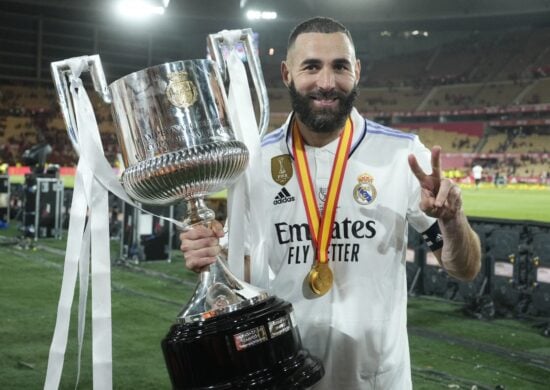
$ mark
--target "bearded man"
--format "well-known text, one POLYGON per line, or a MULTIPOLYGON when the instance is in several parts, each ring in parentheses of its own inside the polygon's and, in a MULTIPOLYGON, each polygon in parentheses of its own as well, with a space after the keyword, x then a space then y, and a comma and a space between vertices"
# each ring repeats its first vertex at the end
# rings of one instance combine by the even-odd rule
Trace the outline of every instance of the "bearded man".
MULTIPOLYGON (((317 17, 299 24, 290 34, 286 59, 281 66, 282 78, 290 93, 293 111, 283 126, 264 137, 262 143, 263 177, 257 179, 256 186, 263 191, 266 206, 260 215, 249 216, 265 225, 267 240, 261 243, 248 242, 248 246, 265 245, 266 258, 251 259, 251 282, 292 303, 304 346, 323 361, 326 374, 313 388, 330 390, 397 389, 412 389, 406 320, 407 296, 405 258, 409 225, 421 233, 442 266, 450 275, 462 280, 473 280, 480 268, 480 242, 464 216, 459 188, 441 174, 440 147, 428 150, 416 136, 383 126, 362 117, 354 107, 361 70, 351 35, 343 25, 331 18, 317 17)), ((182 247, 187 267, 197 271, 213 262, 221 249, 217 241, 224 233, 199 227, 181 234, 182 247)))

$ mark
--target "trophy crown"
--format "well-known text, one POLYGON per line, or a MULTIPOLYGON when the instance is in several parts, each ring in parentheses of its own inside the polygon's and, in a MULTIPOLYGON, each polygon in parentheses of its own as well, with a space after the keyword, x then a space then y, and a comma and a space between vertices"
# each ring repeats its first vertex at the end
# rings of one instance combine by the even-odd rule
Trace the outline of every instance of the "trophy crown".
POLYGON ((230 185, 245 171, 248 161, 248 151, 245 144, 236 140, 232 128, 222 81, 216 64, 209 60, 187 60, 162 64, 133 73, 110 84, 113 101, 112 107, 117 129, 117 133, 126 168, 121 177, 122 183, 129 196, 142 203, 163 205, 205 196, 219 191, 230 185))

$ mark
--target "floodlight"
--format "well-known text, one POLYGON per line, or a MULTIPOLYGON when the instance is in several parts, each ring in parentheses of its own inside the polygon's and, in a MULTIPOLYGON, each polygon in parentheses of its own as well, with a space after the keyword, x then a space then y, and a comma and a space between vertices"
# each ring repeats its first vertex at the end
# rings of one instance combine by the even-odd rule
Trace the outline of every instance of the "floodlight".
POLYGON ((169 3, 169 0, 119 0, 116 4, 116 9, 119 14, 124 17, 137 18, 142 18, 146 17, 150 15, 164 15, 165 10, 169 3))
POLYGON ((246 17, 250 20, 273 20, 277 18, 277 12, 273 11, 248 10, 246 14, 246 17))

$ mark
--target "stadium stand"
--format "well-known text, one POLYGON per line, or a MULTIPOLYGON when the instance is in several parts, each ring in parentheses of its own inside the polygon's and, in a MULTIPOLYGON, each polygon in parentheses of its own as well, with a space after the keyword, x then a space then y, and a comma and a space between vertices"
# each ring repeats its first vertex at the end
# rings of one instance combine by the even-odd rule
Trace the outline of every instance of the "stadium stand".
POLYGON ((361 111, 415 111, 425 95, 426 91, 421 89, 417 89, 412 87, 403 87, 399 88, 389 87, 372 88, 366 87, 361 89, 357 101, 357 108, 361 111))
MULTIPOLYGON (((524 104, 537 104, 550 101, 550 78, 544 78, 535 81, 532 86, 523 97, 520 102, 524 104)), ((550 57, 550 50, 548 50, 549 54, 547 55, 550 57)), ((550 59, 549 57, 548 62, 550 65, 550 59)))
MULTIPOLYGON (((550 47, 546 46, 550 38, 550 26, 518 25, 452 33, 440 31, 424 38, 393 34, 383 37, 373 31, 366 36, 369 52, 357 51, 364 67, 357 102, 358 109, 370 118, 390 126, 417 133, 427 146, 441 145, 445 153, 444 167, 461 172, 456 177, 468 176, 471 164, 478 154, 501 154, 489 168, 489 176, 495 171, 518 172, 530 178, 545 177, 550 170, 547 154, 550 150, 550 47), (481 123, 481 129, 473 135, 459 129, 473 121, 481 123)), ((20 153, 42 140, 53 146, 50 162, 65 165, 73 165, 76 159, 66 135, 47 67, 50 61, 70 54, 90 54, 93 47, 100 52, 110 75, 115 78, 154 63, 179 58, 175 40, 153 35, 146 40, 141 36, 129 36, 101 26, 92 40, 89 25, 60 21, 45 19, 42 28, 43 58, 39 61, 33 57, 38 30, 32 29, 15 35, 15 25, 32 25, 32 18, 20 16, 11 20, 5 16, 2 43, 5 50, 13 50, 11 58, 0 69, 0 124, 1 160, 16 165, 20 153), (22 72, 15 78, 8 75, 18 69, 22 72), (32 69, 41 62, 42 69, 32 69)), ((287 90, 280 81, 280 58, 267 56, 262 62, 271 108, 269 131, 281 125, 291 108, 287 90)), ((105 152, 112 164, 116 159, 117 150, 116 133, 109 109, 95 93, 90 93, 104 142, 105 152)), ((284 47, 276 46, 276 53, 284 53, 284 47)))
POLYGON ((410 86, 418 85, 423 76, 426 74, 425 69, 431 57, 433 56, 434 50, 428 50, 415 53, 408 53, 379 59, 372 61, 367 69, 363 80, 369 85, 375 87, 400 87, 405 85, 410 86))

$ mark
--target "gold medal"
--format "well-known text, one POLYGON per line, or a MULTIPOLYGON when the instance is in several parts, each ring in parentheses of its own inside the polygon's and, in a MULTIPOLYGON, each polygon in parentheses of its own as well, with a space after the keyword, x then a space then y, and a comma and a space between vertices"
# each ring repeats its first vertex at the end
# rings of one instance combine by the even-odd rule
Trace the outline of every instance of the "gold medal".
POLYGON ((309 273, 309 282, 311 290, 317 295, 321 296, 328 292, 331 288, 333 283, 333 274, 330 268, 326 262, 322 263, 317 262, 313 267, 309 273))

